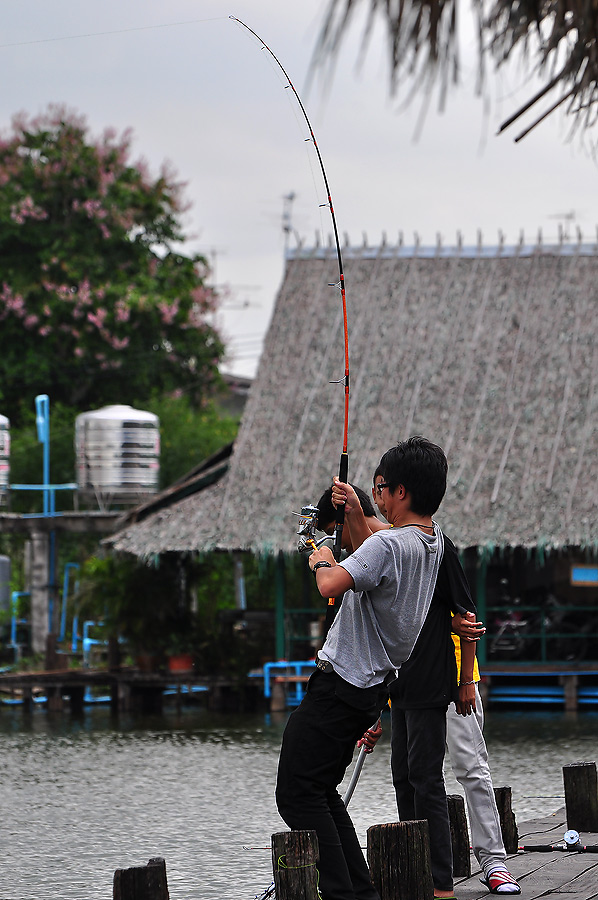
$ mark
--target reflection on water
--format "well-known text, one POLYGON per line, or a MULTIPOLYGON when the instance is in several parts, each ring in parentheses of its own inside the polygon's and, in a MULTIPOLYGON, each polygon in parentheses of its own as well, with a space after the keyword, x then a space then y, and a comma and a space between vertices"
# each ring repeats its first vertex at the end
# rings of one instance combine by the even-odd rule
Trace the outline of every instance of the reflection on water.
MULTIPOLYGON (((196 710, 154 719, 111 718, 108 708, 88 709, 82 719, 74 722, 68 715, 52 716, 37 708, 29 718, 18 709, 0 708, 0 750, 2 759, 0 836, 3 858, 0 879, 0 900, 110 900, 114 869, 145 864, 152 855, 166 858, 171 900, 250 900, 272 881, 268 846, 271 833, 285 828, 275 808, 273 793, 279 745, 286 716, 236 716, 196 710)), ((562 765, 580 760, 595 760, 598 755, 598 714, 522 713, 499 712, 488 716, 486 732, 495 784, 512 786, 514 810, 519 823, 563 806, 562 765)), ((389 773, 389 720, 376 752, 368 759, 350 807, 363 843, 368 825, 397 819, 389 773)), ((448 793, 461 792, 447 766, 448 793)))

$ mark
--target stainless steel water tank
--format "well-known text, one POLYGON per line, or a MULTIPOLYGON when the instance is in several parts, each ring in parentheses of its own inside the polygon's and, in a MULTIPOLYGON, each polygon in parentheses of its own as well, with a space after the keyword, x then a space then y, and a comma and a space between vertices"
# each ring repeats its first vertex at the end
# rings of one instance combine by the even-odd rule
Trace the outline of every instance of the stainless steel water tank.
POLYGON ((10 472, 10 423, 7 417, 0 415, 0 505, 6 502, 8 495, 10 472))
POLYGON ((78 415, 75 424, 75 443, 78 491, 83 496, 94 495, 100 506, 106 508, 112 504, 139 502, 146 495, 157 492, 159 484, 159 461, 160 445, 159 420, 156 415, 124 405, 115 405, 78 415))

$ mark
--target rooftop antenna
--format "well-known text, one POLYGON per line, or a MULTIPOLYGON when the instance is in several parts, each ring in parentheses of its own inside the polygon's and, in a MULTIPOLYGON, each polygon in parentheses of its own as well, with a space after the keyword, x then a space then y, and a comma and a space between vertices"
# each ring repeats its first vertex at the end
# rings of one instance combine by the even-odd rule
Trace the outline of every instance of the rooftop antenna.
POLYGON ((296 197, 295 193, 292 191, 283 196, 282 229, 285 236, 285 246, 284 244, 285 254, 288 249, 290 234, 295 232, 292 225, 292 205, 296 197))
POLYGON ((566 212, 561 212, 549 215, 548 218, 558 220, 558 226, 560 241, 569 241, 570 237, 570 228, 576 219, 576 213, 574 209, 566 212))

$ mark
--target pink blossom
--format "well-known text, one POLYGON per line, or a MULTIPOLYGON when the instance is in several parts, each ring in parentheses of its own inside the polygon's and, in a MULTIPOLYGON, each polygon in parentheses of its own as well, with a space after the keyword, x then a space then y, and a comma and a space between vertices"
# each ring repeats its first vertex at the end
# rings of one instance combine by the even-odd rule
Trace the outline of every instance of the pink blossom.
POLYGON ((173 322, 179 310, 179 301, 177 297, 170 305, 165 301, 158 302, 158 308, 164 325, 171 325, 173 322))
POLYGON ((107 313, 106 309, 102 308, 97 310, 96 314, 90 311, 87 314, 87 321, 94 325, 99 329, 103 328, 103 324, 106 317, 107 313))
POLYGON ((19 204, 13 204, 11 207, 11 218, 18 224, 23 224, 28 217, 36 221, 40 221, 47 218, 47 212, 34 204, 33 200, 30 196, 26 196, 19 204))
POLYGON ((115 319, 117 323, 125 323, 129 321, 130 315, 130 310, 128 306, 120 299, 115 305, 115 319))
MULTIPOLYGON (((88 280, 89 279, 85 279, 79 283, 77 290, 78 300, 80 304, 86 306, 91 305, 92 300, 90 284, 88 280)), ((104 313, 105 316, 105 310, 104 313)))

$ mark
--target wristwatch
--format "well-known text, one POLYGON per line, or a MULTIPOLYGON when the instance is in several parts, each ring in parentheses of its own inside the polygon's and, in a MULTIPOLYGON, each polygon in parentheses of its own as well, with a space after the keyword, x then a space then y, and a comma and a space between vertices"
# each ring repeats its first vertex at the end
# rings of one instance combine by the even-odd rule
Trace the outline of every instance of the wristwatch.
POLYGON ((312 570, 315 573, 318 568, 325 567, 329 568, 332 567, 330 562, 323 560, 319 560, 314 566, 312 570))

